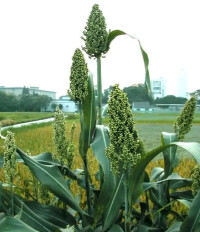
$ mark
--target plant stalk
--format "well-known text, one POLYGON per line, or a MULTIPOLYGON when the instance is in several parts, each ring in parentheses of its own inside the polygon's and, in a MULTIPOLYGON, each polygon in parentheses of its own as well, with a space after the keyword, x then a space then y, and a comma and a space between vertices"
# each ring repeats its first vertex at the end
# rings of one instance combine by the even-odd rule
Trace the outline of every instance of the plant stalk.
POLYGON ((11 214, 14 218, 14 191, 13 180, 13 176, 11 176, 11 214))
POLYGON ((131 207, 129 204, 128 196, 129 192, 127 191, 129 191, 128 184, 128 173, 126 173, 125 178, 124 186, 125 194, 125 232, 131 232, 131 207))
POLYGON ((84 166, 85 180, 86 189, 87 201, 88 210, 88 214, 91 215, 91 194, 90 187, 89 178, 89 174, 87 164, 87 158, 86 158, 82 161, 84 162, 84 166))
MULTIPOLYGON (((87 199, 88 213, 90 216, 91 212, 91 192, 90 190, 89 175, 87 161, 87 154, 81 154, 82 159, 84 164, 85 182, 86 192, 87 199)), ((82 104, 81 102, 79 103, 80 115, 81 126, 82 128, 83 120, 82 122, 83 118, 82 120, 83 115, 82 104)), ((80 151, 80 153, 85 153, 82 151, 80 151)))
POLYGON ((97 90, 98 98, 97 102, 98 108, 98 124, 101 125, 102 125, 102 87, 101 72, 101 56, 100 54, 97 58, 97 90))

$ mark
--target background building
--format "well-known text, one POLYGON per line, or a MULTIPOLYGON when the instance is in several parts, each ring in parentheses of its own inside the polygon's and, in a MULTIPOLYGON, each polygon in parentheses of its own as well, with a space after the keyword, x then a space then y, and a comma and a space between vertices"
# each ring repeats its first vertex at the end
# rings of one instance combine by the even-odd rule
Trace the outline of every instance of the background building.
POLYGON ((166 83, 164 78, 158 78, 160 79, 155 79, 151 81, 151 83, 152 95, 154 99, 158 98, 162 98, 166 96, 166 83))
MULTIPOLYGON (((56 99, 56 92, 52 91, 44 90, 40 90, 39 87, 30 87, 29 89, 28 87, 29 93, 29 94, 33 94, 44 95, 48 96, 52 99, 56 99)), ((22 95, 22 94, 24 87, 8 87, 0 86, 0 91, 3 91, 9 94, 14 94, 16 96, 22 95)))
POLYGON ((56 106, 60 106, 58 107, 64 112, 77 112, 78 110, 78 108, 74 101, 71 100, 69 96, 62 96, 58 99, 52 100, 47 107, 46 111, 51 111, 51 112, 55 111, 56 106))

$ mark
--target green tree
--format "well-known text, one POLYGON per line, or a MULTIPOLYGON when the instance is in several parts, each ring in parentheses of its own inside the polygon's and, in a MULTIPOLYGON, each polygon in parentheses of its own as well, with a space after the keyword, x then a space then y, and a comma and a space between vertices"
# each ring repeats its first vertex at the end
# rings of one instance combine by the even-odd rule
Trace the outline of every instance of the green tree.
POLYGON ((186 103, 187 99, 182 97, 177 97, 173 95, 168 95, 162 98, 157 98, 155 101, 156 104, 185 104, 185 101, 186 103))
POLYGON ((8 94, 2 91, 0 91, 0 111, 3 112, 9 112, 16 111, 18 107, 18 101, 16 97, 12 94, 8 94))
POLYGON ((53 103, 52 102, 51 107, 53 110, 54 112, 57 106, 57 104, 53 103))
POLYGON ((152 99, 151 98, 147 93, 145 86, 141 84, 142 85, 134 86, 125 87, 123 90, 127 95, 129 103, 132 104, 134 102, 139 102, 148 101, 152 102, 152 99))
POLYGON ((107 102, 109 98, 110 93, 113 87, 113 86, 108 87, 110 88, 105 89, 102 95, 102 102, 103 104, 107 104, 107 102))

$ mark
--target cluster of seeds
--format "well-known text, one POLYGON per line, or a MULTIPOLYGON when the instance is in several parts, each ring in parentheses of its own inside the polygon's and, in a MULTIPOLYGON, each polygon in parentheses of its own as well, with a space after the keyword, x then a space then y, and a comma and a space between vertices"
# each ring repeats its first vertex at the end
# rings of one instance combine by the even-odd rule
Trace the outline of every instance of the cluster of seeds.
POLYGON ((144 151, 143 147, 143 143, 141 141, 135 128, 135 124, 133 120, 133 116, 131 110, 128 100, 127 95, 120 89, 118 85, 115 85, 112 90, 110 96, 108 103, 108 115, 109 119, 110 137, 110 146, 107 148, 106 153, 111 162, 111 166, 114 172, 118 174, 121 163, 124 170, 129 170, 129 168, 134 166, 137 163, 144 151))
POLYGON ((84 32, 83 30, 83 35, 85 35, 81 38, 85 41, 85 47, 83 47, 83 49, 89 56, 90 57, 97 57, 103 53, 103 54, 107 52, 107 42, 108 34, 106 30, 106 28, 105 17, 104 17, 102 12, 97 4, 96 3, 93 7, 87 22, 87 27, 86 25, 84 32))

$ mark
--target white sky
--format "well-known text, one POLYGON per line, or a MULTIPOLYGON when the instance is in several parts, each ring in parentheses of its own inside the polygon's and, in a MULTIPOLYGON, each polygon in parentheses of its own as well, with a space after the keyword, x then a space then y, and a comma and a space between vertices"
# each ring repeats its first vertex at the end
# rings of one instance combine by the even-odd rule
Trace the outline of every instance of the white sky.
MULTIPOLYGON (((183 68, 187 74, 188 86, 188 91, 190 92, 200 88, 200 60, 199 56, 200 52, 200 13, 199 15, 200 4, 200 0, 96 0, 0 0, 0 86, 6 86, 10 87, 15 86, 37 86, 41 89, 56 91, 58 96, 66 94, 69 84, 70 69, 72 61, 71 59, 76 48, 81 48, 84 41, 80 39, 93 5, 97 3, 105 16, 108 30, 120 29, 132 35, 136 35, 140 40, 144 49, 148 54, 150 62, 149 66, 151 79, 165 77, 167 81, 167 94, 176 94, 177 82, 176 80, 181 69, 183 68)), ((125 36, 120 36, 111 45, 110 50, 102 61, 102 72, 103 88, 106 88, 116 83, 120 83, 121 87, 129 86, 134 83, 144 83, 144 67, 137 41, 131 39, 125 36)), ((96 61, 87 59, 89 69, 94 73, 94 80, 96 83, 96 61)))

